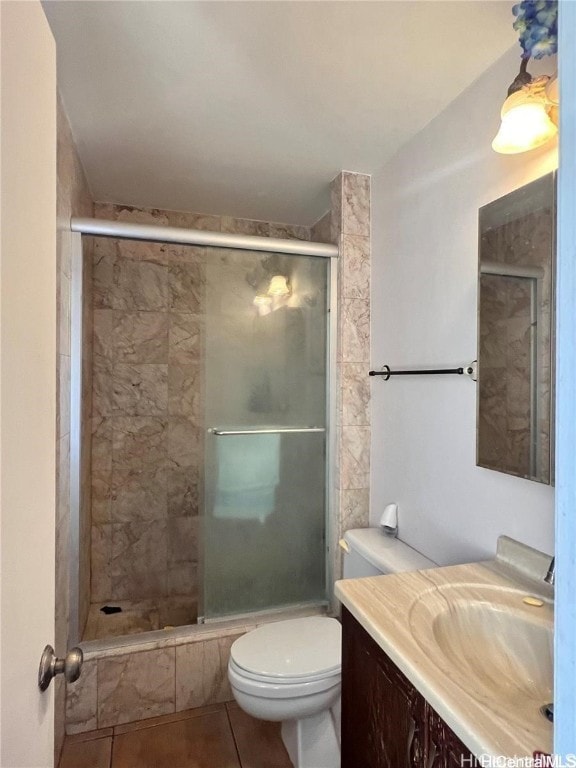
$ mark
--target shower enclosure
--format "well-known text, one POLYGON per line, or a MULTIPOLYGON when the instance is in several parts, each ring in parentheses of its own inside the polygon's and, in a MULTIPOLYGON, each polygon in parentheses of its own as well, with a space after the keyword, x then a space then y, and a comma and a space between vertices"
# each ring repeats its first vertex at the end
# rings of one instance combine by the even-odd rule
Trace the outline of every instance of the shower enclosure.
MULTIPOLYGON (((80 586, 79 632, 86 641, 288 607, 325 603, 330 342, 329 315, 332 246, 273 240, 267 252, 261 238, 243 238, 238 247, 219 247, 219 242, 199 246, 170 241, 170 232, 144 240, 146 226, 134 240, 113 228, 94 238, 92 264, 85 264, 82 299, 75 311, 83 316, 85 341, 87 325, 93 326, 92 343, 85 342, 78 384, 81 433, 90 433, 90 451, 79 451, 80 476, 90 474, 91 500, 88 510, 79 488, 78 513, 91 534, 90 586, 80 586)), ((99 235, 106 222, 83 223, 83 231, 99 235)))

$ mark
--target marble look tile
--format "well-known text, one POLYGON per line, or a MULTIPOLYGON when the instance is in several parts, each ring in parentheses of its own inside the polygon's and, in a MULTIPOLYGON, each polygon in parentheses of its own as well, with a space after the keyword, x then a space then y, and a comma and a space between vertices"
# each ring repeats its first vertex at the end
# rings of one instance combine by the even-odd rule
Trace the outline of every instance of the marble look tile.
POLYGON ((221 231, 221 216, 201 213, 194 213, 175 211, 168 211, 167 214, 170 219, 171 226, 181 226, 187 228, 194 229, 217 232, 221 231))
POLYGON ((201 357, 203 348, 203 319, 198 315, 170 312, 169 317, 169 360, 170 364, 176 363, 183 364, 198 362, 201 357))
POLYGON ((81 676, 75 683, 67 683, 66 700, 66 733, 73 734, 97 729, 97 660, 84 660, 81 676))
POLYGON ((370 427, 343 427, 341 442, 341 474, 340 485, 341 489, 360 489, 369 487, 370 457, 370 427))
POLYGON ((173 648, 154 651, 146 651, 122 656, 105 658, 98 661, 98 726, 101 728, 174 712, 175 672, 175 652, 173 648))
POLYGON ((136 364, 164 364, 168 362, 168 314, 164 312, 115 312, 114 317, 113 339, 117 362, 136 364))
POLYGON ((109 309, 95 309, 93 313, 93 356, 103 361, 113 362, 114 358, 114 342, 113 338, 114 312, 109 309))
POLYGON ((104 601, 112 598, 111 566, 112 550, 112 527, 109 523, 100 525, 93 525, 91 529, 91 596, 93 601, 104 601))
POLYGON ((113 412, 116 415, 150 416, 166 414, 168 404, 168 366, 164 364, 115 364, 113 372, 113 412))
POLYGON ((98 420, 109 418, 113 412, 113 389, 112 385, 113 381, 112 377, 113 367, 112 363, 94 357, 93 361, 92 378, 92 416, 98 420))
POLYGON ((159 243, 142 241, 126 240, 118 240, 118 253, 121 258, 144 261, 166 266, 174 260, 181 260, 181 256, 185 247, 174 243, 159 243))
MULTIPOLYGON (((136 599, 165 599, 167 592, 167 573, 166 569, 160 571, 158 562, 153 564, 154 570, 148 569, 142 570, 130 569, 120 575, 111 577, 111 599, 115 602, 136 599)), ((149 626, 148 630, 154 629, 149 626)))
POLYGON ((127 593, 123 595, 117 594, 117 599, 139 599, 156 596, 161 588, 161 584, 165 579, 162 575, 166 568, 168 550, 167 543, 167 525, 165 520, 136 521, 124 524, 112 524, 112 541, 110 573, 113 580, 123 578, 127 580, 134 578, 138 574, 147 574, 146 585, 136 585, 137 593, 133 594, 127 593), (155 594, 144 594, 144 590, 151 591, 155 594))
POLYGON ((483 316, 480 318, 479 337, 480 357, 483 362, 483 366, 492 367, 505 367, 507 354, 508 338, 507 322, 500 320, 491 320, 483 316))
POLYGON ((341 405, 341 423, 346 426, 370 426, 370 380, 364 363, 341 363, 341 392, 342 396, 341 405))
POLYGON ((331 243, 338 243, 342 230, 342 206, 343 174, 339 173, 331 183, 330 187, 331 197, 331 243))
POLYGON ((176 711, 231 700, 232 696, 227 677, 227 667, 231 645, 242 633, 234 636, 183 645, 176 648, 176 711))
POLYGON ((166 420, 158 417, 140 416, 132 416, 128 417, 113 417, 113 434, 112 438, 114 461, 114 469, 155 470, 165 465, 167 450, 167 427, 166 420))
POLYGON ((171 364, 168 373, 168 413, 173 416, 186 416, 200 427, 203 420, 203 391, 204 366, 199 362, 185 364, 171 364))
POLYGON ((193 571, 193 578, 189 581, 185 590, 170 596, 168 599, 164 599, 160 605, 160 625, 163 627, 186 626, 196 624, 198 613, 197 585, 196 572, 193 571))
POLYGON ((248 235, 253 236, 270 237, 270 223, 258 220, 244 219, 240 219, 227 216, 223 216, 221 222, 222 232, 248 235))
POLYGON ((370 240, 366 237, 347 235, 343 235, 341 239, 341 255, 339 260, 340 268, 340 297, 363 299, 369 301, 370 297, 370 240))
POLYGON ((289 239, 295 239, 305 241, 310 241, 310 228, 306 226, 277 223, 269 223, 269 229, 268 236, 272 238, 289 239))
POLYGON ((198 517, 185 516, 183 517, 175 517, 168 520, 168 561, 171 566, 178 565, 183 563, 196 562, 198 557, 198 517))
POLYGON ((200 514, 200 501, 199 478, 198 467, 188 467, 184 468, 168 469, 168 495, 167 499, 168 509, 168 515, 178 517, 186 515, 190 515, 194 516, 200 514))
POLYGON ((310 238, 313 242, 328 243, 332 243, 331 236, 332 238, 331 225, 331 211, 328 211, 312 226, 310 238))
POLYGON ((342 172, 342 234, 370 237, 370 176, 356 173, 342 172))
MULTIPOLYGON (((169 564, 167 578, 167 588, 169 596, 197 595, 198 573, 198 567, 196 563, 190 562, 173 565, 169 564)), ((175 621, 173 612, 171 612, 167 623, 174 625, 193 623, 193 620, 175 621)))
POLYGON ((341 304, 340 327, 340 359, 344 362, 361 362, 368 363, 370 358, 370 302, 360 299, 342 299, 341 304))
POLYGON ((91 457, 92 469, 112 469, 112 430, 113 420, 109 417, 93 417, 91 421, 92 434, 91 457))
POLYGON ((172 468, 181 468, 197 466, 202 455, 202 430, 190 420, 183 417, 176 417, 170 416, 168 422, 168 460, 172 468))
POLYGON ((116 241, 106 238, 96 238, 95 241, 93 257, 93 304, 95 309, 111 309, 115 307, 116 292, 115 288, 116 284, 116 274, 117 250, 116 241))
POLYGON ((110 520, 115 523, 123 523, 164 519, 167 514, 167 470, 162 468, 145 470, 125 469, 118 468, 112 471, 111 488, 110 520))
POLYGON ((115 287, 113 305, 115 309, 155 311, 166 310, 169 305, 169 296, 168 267, 145 261, 137 261, 129 259, 118 259, 114 269, 115 287))
POLYGON ((169 268, 170 308, 179 312, 187 312, 200 315, 204 310, 205 272, 203 265, 192 263, 182 263, 180 264, 172 264, 169 268))
POLYGON ((368 488, 345 490, 340 491, 340 497, 341 533, 351 529, 368 527, 369 523, 369 502, 370 492, 368 488))
POLYGON ((167 212, 160 209, 152 208, 144 208, 122 205, 112 204, 110 210, 115 220, 131 223, 137 223, 161 225, 166 226, 170 224, 167 212))

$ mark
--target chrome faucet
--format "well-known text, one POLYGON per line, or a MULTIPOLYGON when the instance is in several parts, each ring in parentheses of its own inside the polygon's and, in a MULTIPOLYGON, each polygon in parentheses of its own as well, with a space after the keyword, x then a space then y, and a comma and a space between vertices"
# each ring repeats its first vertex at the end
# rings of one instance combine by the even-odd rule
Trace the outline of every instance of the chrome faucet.
POLYGON ((555 582, 555 557, 552 557, 549 566, 548 570, 544 578, 545 582, 553 586, 555 582))

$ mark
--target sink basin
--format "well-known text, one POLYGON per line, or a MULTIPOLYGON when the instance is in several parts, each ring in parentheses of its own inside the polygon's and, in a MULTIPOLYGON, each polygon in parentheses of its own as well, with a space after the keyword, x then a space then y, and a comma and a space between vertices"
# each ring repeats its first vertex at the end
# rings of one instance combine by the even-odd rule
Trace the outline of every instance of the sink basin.
POLYGON ((472 687, 479 693, 492 697, 497 696, 511 706, 533 712, 541 705, 552 700, 553 662, 553 615, 551 603, 545 602, 540 608, 523 603, 528 593, 518 589, 470 584, 457 584, 431 589, 417 599, 410 609, 410 626, 414 637, 424 652, 456 682, 467 691, 472 687))

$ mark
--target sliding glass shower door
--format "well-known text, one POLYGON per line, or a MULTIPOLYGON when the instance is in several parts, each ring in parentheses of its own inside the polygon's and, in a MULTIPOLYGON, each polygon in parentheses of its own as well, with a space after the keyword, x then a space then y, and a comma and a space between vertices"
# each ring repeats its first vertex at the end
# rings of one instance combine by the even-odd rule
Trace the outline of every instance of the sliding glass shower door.
POLYGON ((205 426, 204 509, 201 528, 200 567, 200 613, 206 619, 325 600, 327 316, 329 259, 310 257, 211 249, 206 261, 204 351, 205 368, 204 405, 205 426))

